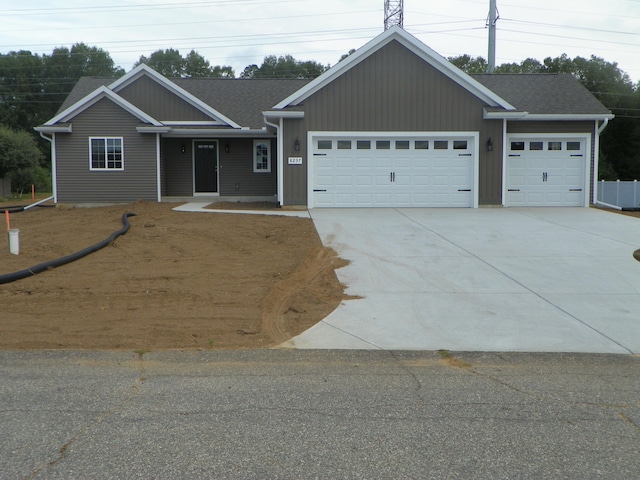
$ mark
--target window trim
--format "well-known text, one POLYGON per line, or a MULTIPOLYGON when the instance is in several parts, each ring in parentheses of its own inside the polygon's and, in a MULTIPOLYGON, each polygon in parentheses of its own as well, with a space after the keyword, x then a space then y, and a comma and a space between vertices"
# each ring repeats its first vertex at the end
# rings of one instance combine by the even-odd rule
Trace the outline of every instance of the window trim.
POLYGON ((124 141, 124 137, 106 136, 102 137, 89 137, 89 167, 90 171, 124 171, 125 167, 124 141), (107 140, 119 140, 120 144, 120 153, 121 157, 120 161, 121 165, 120 167, 109 167, 109 162, 107 158, 107 140), (104 156, 105 163, 105 167, 93 167, 93 151, 92 149, 94 140, 99 140, 103 141, 104 146, 105 158, 104 156))
POLYGON ((253 158, 252 162, 253 164, 253 173, 271 173, 272 169, 271 140, 254 139, 252 152, 253 158), (258 168, 257 146, 261 144, 266 145, 267 149, 267 168, 258 168))

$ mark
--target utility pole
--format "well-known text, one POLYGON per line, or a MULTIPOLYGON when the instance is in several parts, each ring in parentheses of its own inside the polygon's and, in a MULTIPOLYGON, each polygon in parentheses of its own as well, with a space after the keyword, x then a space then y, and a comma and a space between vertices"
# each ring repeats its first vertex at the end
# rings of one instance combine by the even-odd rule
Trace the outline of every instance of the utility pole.
POLYGON ((403 0, 384 0, 384 30, 386 30, 393 26, 398 26, 403 29, 403 0))
POLYGON ((488 63, 488 73, 493 73, 495 66, 496 44, 496 25, 498 17, 498 13, 496 4, 496 0, 490 0, 490 10, 487 25, 489 29, 488 63))

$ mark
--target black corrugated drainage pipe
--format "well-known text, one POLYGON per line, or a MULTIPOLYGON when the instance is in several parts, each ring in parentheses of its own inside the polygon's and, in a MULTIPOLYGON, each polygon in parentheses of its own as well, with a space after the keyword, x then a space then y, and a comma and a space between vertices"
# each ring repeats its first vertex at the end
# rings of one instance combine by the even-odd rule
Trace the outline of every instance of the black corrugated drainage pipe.
POLYGON ((135 213, 126 212, 122 215, 121 219, 123 226, 121 229, 113 233, 106 239, 98 243, 70 255, 39 264, 21 271, 3 275, 0 275, 0 285, 29 277, 50 269, 70 263, 97 251, 111 244, 118 236, 126 234, 129 229, 130 225, 127 217, 135 216, 135 213))
POLYGON ((42 204, 54 198, 52 195, 51 197, 46 198, 32 204, 25 205, 11 206, 5 206, 4 208, 0 208, 0 211, 4 212, 5 211, 9 211, 9 213, 16 213, 24 211, 34 207, 47 207, 52 208, 56 205, 44 205, 42 204))

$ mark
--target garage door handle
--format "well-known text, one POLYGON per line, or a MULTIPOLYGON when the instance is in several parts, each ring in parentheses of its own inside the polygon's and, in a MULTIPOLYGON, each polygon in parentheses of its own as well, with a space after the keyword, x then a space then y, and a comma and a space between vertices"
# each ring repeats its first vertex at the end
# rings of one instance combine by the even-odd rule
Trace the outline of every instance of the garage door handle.
POLYGON ((509 157, 520 157, 520 154, 509 154, 509 157))
POLYGON ((324 189, 315 189, 312 191, 317 192, 325 192, 328 190, 324 189))
POLYGON ((471 189, 458 189, 458 192, 471 192, 471 189))
POLYGON ((518 192, 521 190, 519 189, 508 189, 509 192, 518 192))
POLYGON ((459 154, 460 157, 468 157, 472 156, 472 154, 459 154))
POLYGON ((580 154, 572 154, 569 156, 574 157, 581 157, 584 155, 580 154))
POLYGON ((581 189, 571 189, 568 191, 573 192, 580 192, 583 190, 581 189))
POLYGON ((328 154, 324 153, 315 153, 312 155, 317 156, 325 156, 328 154))

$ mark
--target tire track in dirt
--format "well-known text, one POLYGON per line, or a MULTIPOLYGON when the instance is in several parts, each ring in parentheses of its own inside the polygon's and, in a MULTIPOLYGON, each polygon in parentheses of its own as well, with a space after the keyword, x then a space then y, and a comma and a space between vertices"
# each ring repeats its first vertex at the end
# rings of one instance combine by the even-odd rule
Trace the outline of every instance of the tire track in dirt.
MULTIPOLYGON (((294 303, 296 296, 303 294, 310 294, 318 298, 328 297, 331 293, 327 291, 328 286, 336 284, 335 269, 346 266, 349 262, 339 258, 336 252, 331 248, 321 246, 312 248, 307 256, 289 276, 276 283, 271 289, 262 304, 262 332, 271 337, 275 344, 283 343, 299 332, 291 332, 287 327, 287 321, 286 314, 291 311, 299 313, 295 309, 294 303)), ((334 309, 338 306, 340 302, 336 302, 334 309)), ((343 299, 352 297, 343 295, 343 299)), ((323 318, 317 318, 316 322, 321 320, 323 318)), ((343 292, 345 287, 341 285, 343 292)))

